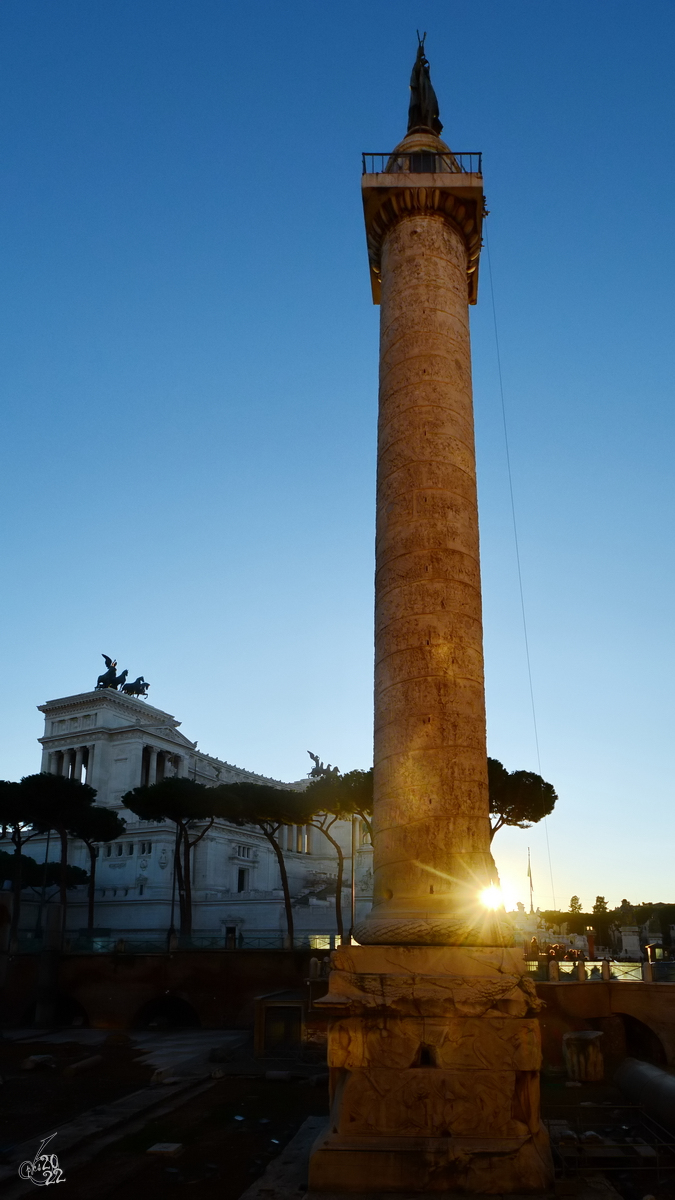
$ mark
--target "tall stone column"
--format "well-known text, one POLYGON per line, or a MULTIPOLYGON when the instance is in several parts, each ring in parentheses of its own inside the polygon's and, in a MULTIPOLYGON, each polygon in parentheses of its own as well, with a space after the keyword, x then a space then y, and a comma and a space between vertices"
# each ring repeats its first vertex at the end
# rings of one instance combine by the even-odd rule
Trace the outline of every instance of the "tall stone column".
MULTIPOLYGON (((356 932, 361 942, 498 944, 504 939, 479 898, 497 876, 490 853, 479 553, 467 284, 468 248, 463 229, 446 210, 456 205, 453 190, 417 186, 391 191, 391 175, 380 192, 391 213, 381 244, 381 315, 377 501, 374 772, 374 911, 356 932)), ((472 177, 473 205, 482 204, 479 178, 472 177)), ((445 174, 446 189, 454 176, 445 174)))
POLYGON ((157 781, 157 766, 158 750, 150 746, 148 776, 148 785, 154 785, 157 781))
POLYGON ((81 782, 84 751, 83 745, 76 748, 75 754, 74 779, 81 782))
POLYGON ((485 902, 497 875, 490 852, 479 549, 468 305, 476 301, 483 200, 479 156, 454 155, 444 141, 422 44, 411 80, 411 123, 404 142, 362 179, 373 297, 381 306, 375 605, 374 846, 374 905, 371 914, 354 928, 358 944, 334 952, 328 994, 316 1003, 329 1011, 328 1058, 331 1082, 330 1126, 315 1144, 310 1163, 310 1193, 544 1192, 553 1180, 550 1154, 539 1112, 540 1039, 536 1013, 540 1004, 503 912, 485 902))
POLYGON ((63 750, 63 756, 61 773, 65 778, 69 778, 72 758, 72 749, 63 750))

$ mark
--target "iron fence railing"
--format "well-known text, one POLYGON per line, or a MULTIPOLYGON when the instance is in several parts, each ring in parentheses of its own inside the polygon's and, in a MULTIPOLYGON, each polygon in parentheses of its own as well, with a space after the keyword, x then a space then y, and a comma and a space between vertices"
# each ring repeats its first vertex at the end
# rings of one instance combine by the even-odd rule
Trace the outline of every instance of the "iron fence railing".
MULTIPOLYGON (((282 950, 287 948, 287 939, 281 931, 263 931, 256 934, 239 933, 234 939, 224 933, 212 934, 170 935, 165 930, 156 934, 135 935, 131 933, 119 933, 106 936, 79 934, 66 934, 63 944, 63 952, 67 954, 163 954, 169 951, 230 951, 236 949, 282 950)), ((338 944, 337 934, 302 932, 294 936, 294 949, 325 950, 335 949, 338 944)), ((39 954, 43 947, 43 938, 32 933, 21 933, 18 938, 12 953, 27 954, 39 954)))
POLYGON ((658 960, 652 963, 652 973, 654 982, 666 982, 675 983, 675 961, 668 961, 658 960))
POLYGON ((482 174, 482 152, 459 152, 439 153, 423 150, 405 154, 381 153, 364 152, 362 156, 363 174, 398 173, 426 174, 431 173, 461 173, 482 174))
POLYGON ((542 1115, 550 1135, 557 1180, 569 1180, 592 1171, 617 1177, 625 1186, 621 1187, 622 1195, 656 1193, 664 1185, 669 1189, 675 1179, 675 1137, 652 1118, 639 1106, 584 1101, 583 1107, 547 1102, 542 1106, 542 1115))
POLYGON ((610 964, 610 976, 611 980, 620 981, 642 981, 643 977, 642 962, 624 962, 612 961, 610 964))
MULTIPOLYGON (((643 966, 642 962, 596 961, 582 961, 552 960, 542 957, 537 960, 528 960, 526 964, 527 971, 539 981, 556 981, 553 971, 557 971, 557 981, 562 982, 643 981, 643 966), (580 978, 580 967, 583 967, 583 979, 580 978), (555 967, 551 967, 551 962, 555 962, 555 967)), ((675 982, 675 962, 659 962, 652 964, 653 980, 661 982, 675 982)))
MULTIPOLYGON (((122 932, 105 936, 66 933, 63 946, 64 953, 77 954, 122 953, 148 954, 165 953, 170 950, 285 949, 288 941, 282 931, 263 930, 258 933, 239 932, 234 939, 224 933, 212 934, 170 935, 165 931, 138 935, 122 932)), ((675 983, 675 961, 656 961, 647 968, 641 962, 601 961, 586 961, 581 964, 573 961, 555 960, 559 982, 581 982, 579 968, 582 964, 585 981, 638 982, 645 980, 644 972, 650 969, 653 982, 675 983)), ((339 939, 335 933, 301 931, 294 936, 294 949, 331 950, 337 947, 339 939)), ((38 954, 43 949, 43 939, 33 933, 21 932, 9 953, 38 954)), ((542 956, 539 960, 525 960, 525 970, 538 981, 551 981, 550 961, 542 956)))

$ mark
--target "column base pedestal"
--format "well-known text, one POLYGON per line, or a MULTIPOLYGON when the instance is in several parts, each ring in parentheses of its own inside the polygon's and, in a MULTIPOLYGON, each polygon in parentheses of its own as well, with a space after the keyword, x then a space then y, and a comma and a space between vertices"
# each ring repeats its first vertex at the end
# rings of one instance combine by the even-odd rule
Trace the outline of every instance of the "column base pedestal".
POLYGON ((319 1003, 331 1013, 328 1042, 332 1110, 328 1127, 312 1148, 309 1173, 309 1193, 469 1193, 486 1195, 545 1192, 552 1185, 553 1173, 547 1135, 539 1119, 540 1036, 535 1013, 540 1005, 530 978, 523 974, 522 951, 499 947, 424 947, 365 946, 340 948, 333 956, 328 995, 319 1003))
POLYGON ((312 1149, 309 1197, 328 1192, 379 1197, 380 1193, 466 1193, 475 1195, 516 1194, 545 1194, 553 1186, 548 1137, 544 1132, 524 1139, 484 1139, 416 1138, 340 1139, 328 1131, 315 1142, 312 1149))

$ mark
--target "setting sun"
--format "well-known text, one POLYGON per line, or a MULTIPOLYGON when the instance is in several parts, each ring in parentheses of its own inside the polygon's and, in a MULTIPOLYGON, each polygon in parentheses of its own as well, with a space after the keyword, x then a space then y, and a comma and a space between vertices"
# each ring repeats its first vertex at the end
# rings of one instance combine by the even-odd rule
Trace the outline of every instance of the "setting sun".
POLYGON ((489 909, 497 909, 503 907, 504 903, 504 898, 501 889, 497 886, 493 884, 480 893, 480 900, 483 906, 489 909))

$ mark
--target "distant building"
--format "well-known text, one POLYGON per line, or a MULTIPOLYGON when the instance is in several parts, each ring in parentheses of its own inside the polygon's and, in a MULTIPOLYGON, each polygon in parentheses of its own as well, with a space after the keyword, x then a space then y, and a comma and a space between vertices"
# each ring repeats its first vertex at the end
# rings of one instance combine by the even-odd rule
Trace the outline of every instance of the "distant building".
POLYGON ((546 922, 539 909, 534 912, 527 913, 524 904, 518 903, 516 909, 507 914, 511 922, 516 942, 521 943, 526 951, 530 948, 532 936, 536 938, 539 945, 556 944, 568 950, 582 951, 585 955, 589 955, 589 943, 585 934, 577 934, 568 932, 566 923, 561 926, 551 925, 546 922))
MULTIPOLYGON (((45 718, 41 770, 84 781, 97 789, 97 803, 115 809, 127 822, 125 837, 99 848, 96 872, 96 926, 99 934, 153 936, 178 926, 178 903, 173 866, 175 828, 172 823, 143 822, 122 806, 122 796, 132 788, 174 776, 188 777, 208 786, 243 781, 297 790, 306 788, 308 779, 285 783, 253 773, 202 752, 181 732, 176 718, 142 700, 109 688, 53 700, 39 707, 45 718)), ((278 862, 265 836, 253 826, 238 827, 217 820, 192 852, 193 934, 233 940, 243 945, 284 936, 285 919, 278 862)), ((313 938, 323 945, 335 930, 335 884, 338 858, 325 836, 314 827, 291 827, 282 830, 280 836, 294 904, 294 919, 298 938, 313 938)), ((356 839, 357 910, 359 917, 369 910, 372 849, 363 823, 357 819, 356 839)), ((343 848, 346 860, 342 910, 346 931, 350 923, 352 822, 340 821, 330 830, 343 848)), ((67 927, 70 932, 85 931, 87 923, 86 888, 69 891, 67 927)), ((41 837, 30 842, 27 852, 39 862, 60 856, 56 839, 41 837)), ((29 931, 36 921, 37 897, 27 891, 22 902, 22 930, 29 931)), ((69 863, 90 869, 86 846, 74 838, 69 846, 69 863)))

